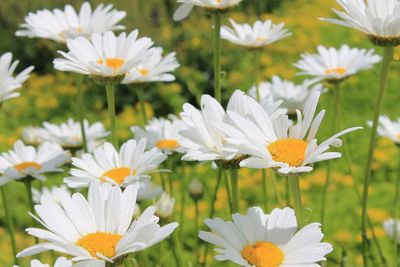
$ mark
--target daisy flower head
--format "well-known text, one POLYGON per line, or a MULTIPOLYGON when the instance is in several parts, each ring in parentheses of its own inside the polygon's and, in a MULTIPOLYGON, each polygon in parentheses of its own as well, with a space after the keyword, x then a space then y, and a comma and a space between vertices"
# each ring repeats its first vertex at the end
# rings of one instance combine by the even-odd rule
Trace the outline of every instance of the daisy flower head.
POLYGON ((325 113, 324 109, 315 115, 320 93, 315 91, 309 97, 304 106, 303 112, 297 111, 297 122, 293 126, 287 115, 282 115, 272 119, 258 103, 251 106, 250 115, 245 117, 234 112, 230 111, 228 115, 231 119, 232 123, 222 125, 223 132, 226 134, 226 142, 234 154, 234 152, 248 155, 248 157, 240 162, 240 167, 257 168, 273 168, 277 169, 278 173, 284 174, 310 172, 313 168, 312 165, 317 162, 341 157, 341 153, 337 152, 327 152, 331 146, 339 147, 342 143, 339 137, 345 134, 363 128, 359 127, 355 127, 344 130, 336 134, 319 144, 317 144, 316 134, 325 113))
POLYGON ((12 53, 8 52, 0 56, 0 108, 4 101, 13 98, 18 97, 20 94, 15 90, 20 88, 24 82, 28 79, 30 74, 34 68, 33 65, 27 68, 17 75, 15 77, 14 72, 19 62, 19 60, 12 62, 12 53))
POLYGON ((49 39, 58 42, 65 43, 68 39, 72 39, 80 36, 89 37, 94 33, 101 33, 106 31, 119 30, 124 29, 125 27, 117 24, 126 16, 126 11, 119 11, 113 8, 112 4, 107 5, 101 4, 92 11, 92 8, 89 2, 84 2, 78 12, 70 5, 66 5, 63 10, 57 9, 51 10, 43 9, 33 13, 29 13, 25 18, 25 22, 20 27, 21 29, 16 32, 16 36, 25 36, 31 38, 40 38, 49 39))
POLYGON ((389 237, 397 242, 397 244, 400 244, 400 223, 398 220, 396 221, 393 219, 389 219, 385 221, 384 220, 383 226, 384 230, 389 237), (397 233, 397 237, 396 235, 395 233, 397 233))
MULTIPOLYGON (((73 119, 69 118, 66 122, 59 125, 46 122, 43 123, 44 131, 42 138, 46 141, 57 143, 65 149, 69 149, 74 150, 79 149, 83 147, 82 134, 79 122, 75 122, 73 119)), ((90 125, 88 121, 84 119, 84 125, 87 143, 88 143, 88 147, 93 148, 95 144, 100 144, 104 142, 104 138, 108 135, 102 123, 101 122, 97 122, 90 125)))
POLYGON ((117 36, 112 32, 108 31, 101 34, 97 33, 93 34, 90 39, 83 37, 79 37, 67 40, 68 52, 58 51, 64 58, 58 58, 53 61, 54 67, 58 70, 78 73, 88 75, 97 82, 102 84, 112 82, 118 84, 124 79, 129 71, 140 64, 151 55, 155 51, 150 47, 154 44, 151 39, 146 37, 138 38, 138 30, 134 30, 130 34, 122 33, 117 36))
POLYGON ((144 180, 139 182, 138 181, 139 188, 137 198, 139 201, 146 200, 150 200, 154 199, 160 195, 163 191, 162 187, 153 183, 151 180, 144 180))
MULTIPOLYGON (((53 266, 54 267, 73 267, 73 265, 72 261, 68 260, 64 257, 58 257, 53 266)), ((42 263, 38 260, 32 260, 30 263, 30 267, 50 267, 50 265, 48 264, 44 264, 42 263)), ((15 265, 14 265, 14 267, 20 267, 15 265)))
POLYGON ((46 131, 43 128, 39 127, 38 127, 29 126, 22 129, 21 137, 25 144, 36 146, 40 144, 44 141, 43 139, 43 135, 44 135, 46 131))
POLYGON ((326 80, 333 83, 339 82, 348 77, 354 75, 360 71, 372 68, 374 64, 381 62, 382 57, 375 54, 373 49, 368 50, 366 49, 351 48, 347 45, 343 45, 338 49, 333 47, 327 48, 323 46, 317 46, 318 54, 313 54, 305 53, 301 55, 301 60, 294 65, 300 70, 299 75, 309 75, 314 77, 318 80, 326 80))
POLYGON ((181 145, 181 141, 182 137, 180 134, 181 130, 185 129, 185 125, 182 120, 172 115, 167 118, 153 118, 144 128, 137 126, 131 127, 131 131, 134 133, 136 141, 145 138, 147 141, 147 149, 155 148, 155 147, 162 151, 166 154, 170 154, 174 152, 183 153, 184 149, 181 145))
POLYGON ((77 188, 88 187, 92 181, 99 181, 103 183, 109 183, 116 186, 125 187, 130 184, 134 183, 138 183, 150 177, 149 174, 156 171, 160 163, 166 160, 167 156, 156 148, 146 151, 146 139, 141 139, 140 141, 130 140, 123 144, 118 152, 112 144, 107 142, 94 150, 93 154, 87 153, 83 154, 80 158, 76 157, 72 157, 72 165, 76 168, 72 168, 70 172, 71 176, 64 179, 64 181, 70 188, 77 188))
POLYGON ((254 25, 244 24, 237 24, 234 20, 230 19, 230 21, 232 28, 228 26, 223 26, 221 29, 221 38, 229 41, 234 44, 246 47, 255 49, 262 48, 273 43, 290 35, 287 29, 284 29, 284 23, 279 24, 277 25, 273 24, 271 20, 261 21, 256 21, 254 25))
POLYGON ((0 154, 0 185, 3 185, 13 180, 18 180, 26 178, 32 178, 42 180, 46 180, 45 174, 53 172, 62 172, 63 170, 61 166, 69 161, 70 159, 69 155, 57 144, 45 142, 40 145, 37 149, 32 146, 25 146, 22 141, 19 140, 14 143, 13 150, 0 154))
POLYGON ((44 187, 43 188, 39 190, 35 188, 32 188, 32 197, 34 202, 36 203, 40 203, 40 199, 43 197, 51 198, 55 200, 56 202, 60 202, 60 200, 58 197, 58 191, 61 190, 65 191, 67 194, 71 194, 67 187, 64 185, 60 185, 62 186, 54 186, 50 188, 44 187))
POLYGON ((182 4, 175 12, 173 17, 175 21, 179 21, 185 19, 189 14, 192 10, 194 6, 197 6, 205 9, 212 12, 226 12, 230 9, 242 2, 244 0, 177 0, 177 3, 181 3, 182 4))
MULTIPOLYGON (((284 80, 277 76, 273 76, 271 82, 263 82, 259 84, 260 99, 264 99, 267 95, 268 96, 275 100, 281 100, 282 102, 279 108, 283 108, 287 110, 287 114, 291 115, 295 115, 297 110, 303 111, 304 105, 306 101, 312 92, 324 92, 325 90, 321 83, 316 84, 309 80, 305 80, 302 84, 296 84, 292 81, 284 80)), ((254 86, 250 89, 248 94, 254 98, 256 98, 256 87, 254 86)))
POLYGON ((400 0, 387 0, 383 1, 379 0, 337 0, 337 2, 345 11, 333 10, 340 19, 324 18, 322 20, 339 25, 356 29, 366 34, 368 37, 374 44, 382 46, 396 46, 400 44, 400 0))
MULTIPOLYGON (((387 116, 380 116, 379 119, 378 130, 378 134, 382 137, 388 138, 389 139, 393 141, 396 145, 400 145, 400 118, 395 121, 393 121, 387 116)), ((369 121, 367 122, 368 126, 372 127, 372 123, 373 122, 369 121)))
POLYGON ((155 206, 150 206, 133 222, 133 215, 136 207, 137 185, 130 185, 123 191, 118 187, 114 187, 106 183, 95 182, 90 185, 87 200, 81 193, 76 193, 71 196, 63 191, 59 191, 60 204, 49 198, 42 198, 40 203, 34 207, 38 217, 31 215, 43 225, 45 229, 33 228, 26 229, 27 233, 40 239, 47 241, 27 248, 18 254, 17 257, 25 257, 46 251, 51 250, 73 256, 72 261, 78 262, 83 266, 94 266, 105 267, 107 262, 113 263, 122 260, 126 255, 143 250, 161 241, 170 235, 179 224, 173 223, 161 227, 158 223, 159 219, 155 214, 155 206))
POLYGON ((170 82, 175 80, 175 76, 170 73, 174 71, 180 66, 176 58, 176 53, 174 52, 170 53, 164 57, 162 56, 163 50, 161 47, 157 47, 148 59, 144 61, 139 65, 130 70, 125 77, 122 83, 125 84, 139 83, 158 82, 170 82))
POLYGON ((251 207, 245 216, 237 213, 232 215, 232 221, 224 221, 219 218, 205 220, 205 224, 213 231, 209 232, 199 231, 199 238, 217 246, 215 259, 221 261, 231 261, 240 266, 266 267, 291 266, 320 266, 317 262, 326 260, 325 256, 330 253, 333 249, 329 243, 321 242, 324 235, 321 231, 319 223, 312 223, 298 230, 295 214, 291 208, 275 209, 269 214, 264 214, 260 208, 251 207))

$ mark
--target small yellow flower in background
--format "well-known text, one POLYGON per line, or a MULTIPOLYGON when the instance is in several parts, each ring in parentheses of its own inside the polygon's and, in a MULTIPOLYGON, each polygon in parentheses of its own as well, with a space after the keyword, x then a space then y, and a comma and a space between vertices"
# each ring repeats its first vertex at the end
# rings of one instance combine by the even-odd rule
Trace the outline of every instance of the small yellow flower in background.
POLYGON ((342 243, 348 243, 353 241, 353 235, 350 231, 344 230, 339 230, 341 231, 337 231, 334 236, 335 241, 342 243))

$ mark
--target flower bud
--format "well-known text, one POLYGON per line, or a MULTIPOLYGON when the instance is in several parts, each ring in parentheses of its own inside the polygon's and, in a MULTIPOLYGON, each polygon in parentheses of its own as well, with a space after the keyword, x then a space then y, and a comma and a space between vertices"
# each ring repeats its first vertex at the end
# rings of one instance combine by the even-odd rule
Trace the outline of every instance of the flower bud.
POLYGON ((155 205, 156 208, 155 215, 161 218, 165 219, 171 216, 173 212, 175 203, 175 199, 168 194, 167 192, 163 192, 160 198, 155 205))
POLYGON ((203 186, 203 184, 197 179, 193 179, 189 186, 189 193, 190 197, 194 200, 198 200, 202 199, 204 191, 203 186))

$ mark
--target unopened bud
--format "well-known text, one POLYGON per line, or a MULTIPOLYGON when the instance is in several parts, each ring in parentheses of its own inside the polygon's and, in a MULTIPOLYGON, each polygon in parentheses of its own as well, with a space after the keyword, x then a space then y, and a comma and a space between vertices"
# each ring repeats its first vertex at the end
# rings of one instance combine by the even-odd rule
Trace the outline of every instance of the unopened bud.
POLYGON ((194 200, 198 200, 202 199, 204 193, 203 184, 197 179, 193 179, 189 186, 189 193, 190 197, 194 200))
POLYGON ((167 192, 163 192, 160 198, 155 205, 156 209, 155 215, 159 217, 164 219, 168 218, 172 215, 174 208, 175 203, 175 199, 168 194, 167 192))

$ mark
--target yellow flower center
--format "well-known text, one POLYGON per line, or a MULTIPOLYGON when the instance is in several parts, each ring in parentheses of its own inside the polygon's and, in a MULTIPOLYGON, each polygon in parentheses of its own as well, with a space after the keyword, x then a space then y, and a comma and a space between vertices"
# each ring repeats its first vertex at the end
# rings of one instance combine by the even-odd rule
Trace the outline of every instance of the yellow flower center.
POLYGON ((155 146, 160 149, 171 149, 169 150, 176 149, 178 146, 178 142, 177 140, 169 139, 165 139, 157 142, 155 146))
POLYGON ((92 233, 85 236, 78 240, 75 244, 87 250, 93 257, 97 257, 97 253, 105 256, 108 258, 113 258, 116 254, 116 247, 119 241, 123 235, 100 232, 95 232, 97 233, 92 233))
POLYGON ((256 42, 261 42, 265 40, 265 38, 261 37, 257 37, 256 40, 256 42))
POLYGON ((241 252, 242 257, 250 264, 259 267, 277 267, 281 265, 284 259, 284 254, 280 248, 274 244, 270 242, 257 242, 253 245, 245 246, 241 252))
POLYGON ((284 139, 276 141, 269 145, 267 148, 271 155, 273 160, 277 162, 282 162, 287 163, 290 167, 296 167, 300 166, 303 162, 305 157, 305 153, 308 143, 303 140, 299 139, 295 139, 287 138, 289 139, 284 139))
POLYGON ((135 173, 135 171, 127 167, 120 167, 122 168, 118 168, 112 169, 104 173, 101 177, 102 182, 107 180, 103 178, 106 177, 113 180, 118 184, 122 184, 127 176, 134 175, 135 173))
POLYGON ((81 27, 77 27, 76 30, 78 32, 82 32, 82 28, 81 27))
POLYGON ((141 76, 147 76, 149 73, 150 72, 149 69, 145 68, 140 68, 138 71, 141 76))
POLYGON ((346 68, 340 67, 336 68, 328 69, 325 71, 325 74, 329 75, 330 74, 335 74, 342 75, 346 74, 347 71, 346 68))
MULTIPOLYGON (((105 63, 107 67, 112 68, 114 71, 115 72, 120 68, 121 68, 124 63, 124 60, 119 58, 107 58, 105 63)), ((97 62, 100 64, 102 64, 104 63, 103 59, 99 59, 97 62)))
POLYGON ((41 165, 35 162, 25 162, 17 164, 13 167, 20 172, 22 172, 29 168, 33 168, 37 170, 39 170, 43 167, 41 165))

